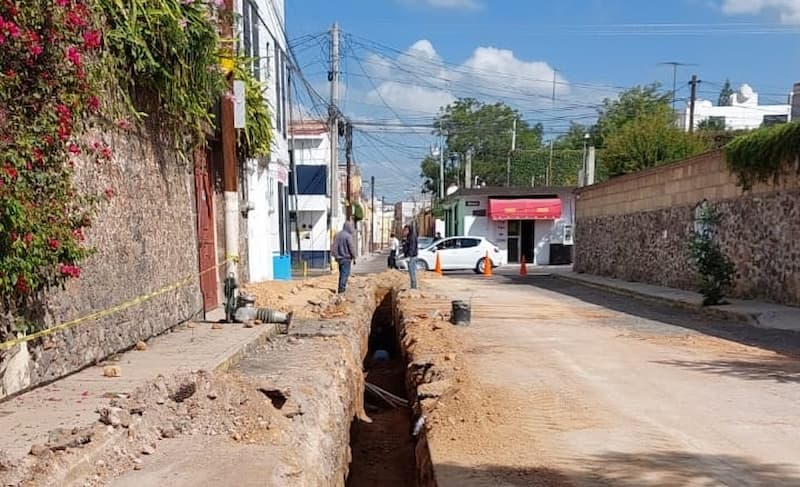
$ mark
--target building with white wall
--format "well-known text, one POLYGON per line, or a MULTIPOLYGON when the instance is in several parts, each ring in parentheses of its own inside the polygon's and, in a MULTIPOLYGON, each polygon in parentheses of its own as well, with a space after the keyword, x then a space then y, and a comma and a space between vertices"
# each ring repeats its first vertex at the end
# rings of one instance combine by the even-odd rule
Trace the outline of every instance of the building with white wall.
POLYGON ((237 31, 240 39, 239 55, 253 59, 253 75, 266 85, 265 100, 272 116, 273 134, 272 150, 269 157, 262 160, 251 159, 243 162, 242 177, 244 200, 239 206, 247 216, 246 246, 248 254, 249 277, 252 282, 289 278, 289 210, 288 206, 289 170, 289 137, 287 96, 289 64, 285 31, 285 9, 283 0, 236 0, 236 11, 239 16, 237 31))
POLYGON ((290 180, 291 193, 289 204, 293 216, 291 224, 291 253, 293 266, 304 262, 311 268, 323 269, 329 265, 331 241, 331 233, 329 229, 330 201, 328 197, 330 154, 330 132, 324 122, 295 122, 290 126, 293 149, 295 171, 290 180))
MULTIPOLYGON (((715 106, 710 100, 698 100, 695 105, 694 124, 695 130, 702 123, 706 121, 715 121, 729 130, 749 130, 780 123, 785 123, 792 120, 792 107, 790 103, 775 105, 759 105, 759 95, 748 85, 744 83, 730 99, 730 104, 725 106, 715 106)), ((690 112, 688 105, 681 118, 684 129, 688 131, 690 122, 690 112)))
POLYGON ((506 255, 505 263, 519 263, 524 255, 526 263, 537 265, 564 264, 571 263, 573 241, 574 201, 573 188, 553 188, 549 187, 513 188, 484 187, 472 189, 461 189, 449 196, 442 204, 445 214, 446 236, 480 236, 489 239, 506 255))

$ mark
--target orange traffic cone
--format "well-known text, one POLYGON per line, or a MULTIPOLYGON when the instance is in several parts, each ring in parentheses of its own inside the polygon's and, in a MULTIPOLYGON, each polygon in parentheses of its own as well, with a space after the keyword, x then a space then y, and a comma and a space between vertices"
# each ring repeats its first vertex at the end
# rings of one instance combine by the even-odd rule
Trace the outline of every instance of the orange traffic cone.
POLYGON ((489 252, 487 251, 485 255, 484 268, 484 276, 488 278, 492 276, 492 262, 489 256, 489 252))
POLYGON ((524 253, 521 258, 521 263, 520 268, 519 275, 523 277, 528 275, 526 261, 524 253))
POLYGON ((442 271, 440 259, 440 255, 438 252, 436 255, 435 267, 434 272, 438 275, 442 276, 442 271))

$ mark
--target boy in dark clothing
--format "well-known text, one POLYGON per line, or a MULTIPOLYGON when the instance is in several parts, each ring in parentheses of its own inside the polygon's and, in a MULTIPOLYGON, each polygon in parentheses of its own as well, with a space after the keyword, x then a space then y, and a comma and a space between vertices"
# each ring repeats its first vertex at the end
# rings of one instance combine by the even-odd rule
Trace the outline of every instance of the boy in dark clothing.
POLYGON ((417 267, 416 259, 418 255, 418 240, 416 232, 413 226, 406 225, 403 230, 403 235, 405 239, 403 245, 404 256, 408 259, 408 268, 410 279, 410 289, 417 289, 416 273, 417 267))
POLYGON ((343 229, 335 235, 331 250, 331 254, 338 264, 339 272, 338 293, 343 294, 346 290, 347 283, 351 270, 351 268, 355 261, 356 252, 353 240, 353 225, 349 221, 343 224, 343 229))

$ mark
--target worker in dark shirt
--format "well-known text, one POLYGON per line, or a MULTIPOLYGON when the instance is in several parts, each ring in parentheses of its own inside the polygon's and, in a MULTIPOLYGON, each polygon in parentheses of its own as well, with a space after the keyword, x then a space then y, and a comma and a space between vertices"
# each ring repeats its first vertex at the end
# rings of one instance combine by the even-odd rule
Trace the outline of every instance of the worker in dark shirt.
POLYGON ((408 268, 410 279, 410 289, 417 289, 416 271, 417 269, 418 243, 418 238, 415 230, 413 226, 406 225, 403 230, 404 241, 403 246, 403 252, 408 262, 408 268))
POLYGON ((339 272, 338 293, 343 294, 346 290, 347 282, 350 275, 352 266, 355 262, 356 253, 353 238, 354 229, 352 223, 348 221, 343 225, 343 229, 335 235, 331 251, 332 257, 337 261, 339 272))

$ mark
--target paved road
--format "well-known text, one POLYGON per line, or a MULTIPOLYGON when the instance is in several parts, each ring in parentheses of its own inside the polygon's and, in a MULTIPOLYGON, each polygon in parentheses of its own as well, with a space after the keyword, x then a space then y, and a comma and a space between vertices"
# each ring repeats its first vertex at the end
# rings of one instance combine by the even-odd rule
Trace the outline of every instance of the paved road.
POLYGON ((772 333, 722 321, 715 321, 663 305, 645 303, 549 278, 510 279, 499 277, 491 281, 459 276, 432 281, 430 285, 453 297, 472 299, 474 325, 461 331, 465 346, 464 361, 502 413, 483 435, 493 438, 471 458, 469 451, 452 456, 459 461, 440 467, 441 487, 569 485, 584 486, 800 486, 800 361, 795 353, 800 349, 800 336, 789 333, 772 333))

